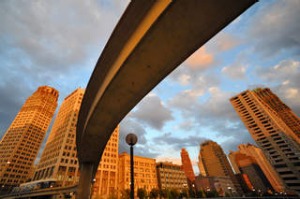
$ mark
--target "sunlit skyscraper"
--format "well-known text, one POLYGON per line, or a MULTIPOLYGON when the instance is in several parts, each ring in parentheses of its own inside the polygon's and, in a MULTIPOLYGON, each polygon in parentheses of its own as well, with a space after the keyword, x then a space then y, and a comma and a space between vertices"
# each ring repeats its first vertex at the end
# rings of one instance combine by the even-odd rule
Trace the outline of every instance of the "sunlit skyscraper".
POLYGON ((256 190, 258 194, 263 193, 267 193, 270 188, 271 190, 271 186, 269 182, 262 171, 260 167, 252 156, 249 156, 238 151, 235 155, 234 161, 237 165, 242 174, 246 174, 252 185, 250 192, 254 190, 256 190))
POLYGON ((300 164, 299 125, 300 125, 299 118, 292 112, 290 108, 281 101, 276 95, 272 93, 270 89, 264 88, 265 89, 259 88, 251 91, 247 90, 231 98, 230 101, 239 116, 257 144, 263 151, 287 187, 298 192, 300 195, 300 170, 299 168, 300 164))
POLYGON ((268 160, 261 149, 251 144, 242 144, 238 146, 239 152, 240 152, 249 156, 250 156, 255 159, 257 163, 260 167, 267 178, 271 184, 274 190, 279 193, 284 191, 284 185, 281 179, 278 174, 268 160))
POLYGON ((0 186, 2 191, 8 186, 15 186, 23 183, 30 178, 29 174, 32 168, 40 147, 50 123, 55 111, 59 94, 57 90, 48 86, 41 86, 27 99, 12 123, 6 132, 0 143, 0 186))
POLYGON ((239 184, 234 174, 226 155, 220 145, 213 141, 206 141, 201 144, 200 153, 202 158, 201 159, 207 176, 222 177, 229 177, 232 182, 234 184, 236 191, 237 189, 238 194, 241 194, 242 192, 241 186, 239 184))
POLYGON ((195 176, 192 165, 189 155, 185 148, 182 148, 181 153, 182 168, 185 174, 188 179, 189 183, 194 183, 195 181, 195 176))
POLYGON ((200 151, 198 157, 198 166, 200 173, 201 176, 206 176, 207 175, 204 167, 203 162, 200 151))
POLYGON ((114 198, 117 196, 118 192, 118 162, 119 156, 118 156, 119 134, 119 126, 117 126, 111 136, 107 144, 103 153, 94 179, 95 181, 93 187, 93 194, 92 198, 114 198))
POLYGON ((34 176, 33 180, 46 179, 50 178, 57 180, 57 184, 61 186, 65 186, 74 184, 78 182, 79 178, 78 164, 76 146, 76 127, 78 115, 84 93, 84 89, 78 88, 65 98, 60 107, 52 128, 46 143, 46 145, 41 157, 40 161, 37 166, 34 176))

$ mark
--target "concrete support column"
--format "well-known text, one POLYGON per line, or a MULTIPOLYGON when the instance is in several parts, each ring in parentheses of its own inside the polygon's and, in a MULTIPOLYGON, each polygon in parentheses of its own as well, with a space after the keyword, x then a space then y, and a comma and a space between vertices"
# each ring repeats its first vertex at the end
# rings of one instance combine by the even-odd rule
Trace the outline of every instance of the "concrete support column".
POLYGON ((91 188, 92 182, 93 164, 91 163, 84 163, 80 164, 80 176, 79 183, 76 196, 76 199, 90 199, 91 197, 91 188))

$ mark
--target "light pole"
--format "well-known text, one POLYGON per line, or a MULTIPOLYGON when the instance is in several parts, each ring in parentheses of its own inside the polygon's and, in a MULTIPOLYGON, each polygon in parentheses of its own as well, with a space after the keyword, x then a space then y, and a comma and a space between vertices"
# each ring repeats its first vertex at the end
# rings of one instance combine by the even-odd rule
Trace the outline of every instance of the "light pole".
POLYGON ((131 178, 130 191, 131 189, 130 194, 130 198, 133 199, 134 199, 134 169, 133 152, 133 147, 137 142, 138 139, 136 135, 132 133, 131 133, 127 135, 125 139, 126 139, 126 142, 129 146, 130 144, 130 160, 131 174, 131 178))

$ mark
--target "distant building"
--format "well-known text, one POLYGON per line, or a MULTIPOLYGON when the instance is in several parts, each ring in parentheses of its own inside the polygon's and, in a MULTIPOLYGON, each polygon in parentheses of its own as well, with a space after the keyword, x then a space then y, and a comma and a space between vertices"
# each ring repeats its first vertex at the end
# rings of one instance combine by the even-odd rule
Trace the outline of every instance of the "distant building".
POLYGON ((184 172, 182 171, 181 166, 182 165, 177 165, 170 162, 160 162, 156 164, 156 165, 158 184, 159 189, 162 190, 164 189, 169 190, 174 189, 178 191, 181 191, 187 188, 187 178, 184 172))
POLYGON ((242 189, 235 176, 233 172, 230 164, 228 160, 226 155, 220 145, 219 145, 215 142, 211 141, 207 141, 201 144, 200 152, 205 171, 206 171, 207 176, 212 177, 229 177, 234 185, 237 192, 240 196, 243 192, 242 189))
POLYGON ((287 187, 298 192, 300 195, 300 169, 299 171, 300 160, 299 156, 300 152, 300 122, 299 117, 296 116, 288 106, 283 103, 280 99, 267 88, 259 88, 252 91, 247 90, 231 98, 230 101, 236 111, 257 144, 263 151, 287 187))
MULTIPOLYGON (((134 174, 135 196, 137 193, 137 189, 141 188, 145 189, 149 194, 152 189, 158 189, 158 185, 156 171, 156 163, 155 159, 138 156, 134 156, 134 174)), ((131 183, 130 174, 130 155, 125 152, 119 155, 119 183, 118 189, 119 187, 119 193, 122 195, 126 189, 130 189, 130 181, 131 183)))
POLYGON ((207 176, 203 163, 202 156, 201 158, 201 154, 199 151, 198 160, 198 166, 200 173, 201 176, 207 176))
POLYGON ((262 171, 259 166, 256 162, 254 158, 245 154, 238 152, 235 157, 235 161, 237 164, 241 173, 246 174, 248 177, 252 185, 252 189, 248 191, 256 190, 259 193, 267 193, 271 186, 269 182, 262 171))
POLYGON ((230 152, 228 155, 228 157, 230 161, 232 167, 235 174, 239 174, 241 173, 235 160, 236 158, 236 156, 238 153, 239 152, 231 151, 230 152))
POLYGON ((114 131, 111 136, 108 142, 102 155, 100 163, 98 167, 98 169, 95 176, 95 181, 93 185, 93 197, 91 198, 113 198, 117 196, 118 192, 118 156, 119 134, 119 125, 114 131))
POLYGON ((192 165, 191 161, 189 157, 189 155, 185 148, 182 148, 181 153, 182 169, 184 172, 189 182, 190 183, 188 184, 196 182, 195 181, 195 176, 192 165))
POLYGON ((279 192, 284 192, 285 189, 284 184, 278 174, 268 160, 261 149, 251 144, 242 144, 238 146, 239 152, 240 152, 249 156, 250 156, 255 159, 255 160, 260 167, 264 174, 265 175, 272 186, 272 187, 276 192, 281 193, 279 192))
POLYGON ((78 183, 79 179, 79 165, 77 157, 76 142, 76 127, 78 115, 84 93, 84 89, 78 88, 65 98, 60 107, 57 115, 54 122, 39 163, 35 172, 33 180, 47 179, 49 178, 56 179, 59 186, 65 186, 72 185, 78 183))
POLYGON ((6 190, 6 188, 18 185, 25 182, 31 178, 30 174, 32 170, 34 162, 37 156, 40 147, 55 111, 59 94, 57 90, 48 86, 41 86, 28 98, 22 107, 0 142, 0 185, 1 191, 6 190))
POLYGON ((219 196, 238 196, 237 190, 236 190, 234 185, 232 182, 231 178, 228 176, 218 176, 220 177, 212 176, 204 176, 200 175, 196 177, 196 181, 195 181, 197 189, 203 191, 208 197, 210 194, 210 192, 217 192, 219 196))

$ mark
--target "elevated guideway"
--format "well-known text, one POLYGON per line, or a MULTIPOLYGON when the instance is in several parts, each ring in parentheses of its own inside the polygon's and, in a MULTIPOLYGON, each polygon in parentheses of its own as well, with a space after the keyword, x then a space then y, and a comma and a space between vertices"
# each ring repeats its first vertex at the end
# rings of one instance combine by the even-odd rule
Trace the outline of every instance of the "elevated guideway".
POLYGON ((80 111, 77 126, 77 147, 81 173, 78 192, 78 198, 89 198, 91 182, 96 171, 104 149, 114 129, 132 108, 161 81, 171 72, 194 52, 248 8, 257 1, 251 0, 132 0, 115 28, 96 65, 87 87, 80 111))

